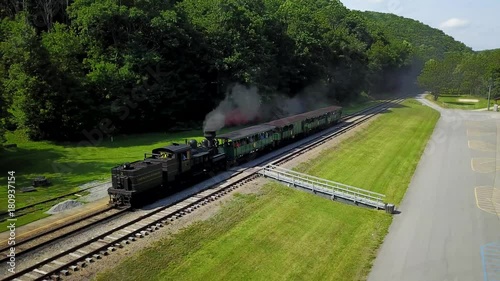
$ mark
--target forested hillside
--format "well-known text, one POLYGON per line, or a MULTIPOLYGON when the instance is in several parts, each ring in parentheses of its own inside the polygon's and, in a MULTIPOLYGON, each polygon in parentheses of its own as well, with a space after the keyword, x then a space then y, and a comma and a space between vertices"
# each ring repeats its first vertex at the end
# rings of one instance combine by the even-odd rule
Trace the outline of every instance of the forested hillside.
POLYGON ((397 90, 399 78, 411 67, 413 53, 425 53, 424 57, 429 58, 444 51, 436 46, 465 47, 449 40, 441 43, 442 37, 428 37, 433 31, 416 32, 422 27, 416 23, 412 27, 416 38, 395 36, 408 21, 396 22, 390 33, 387 28, 368 20, 358 12, 349 11, 339 1, 319 0, 190 0, 179 1, 141 0, 33 0, 29 1, 1 1, 0 8, 2 23, 0 29, 0 51, 1 129, 24 129, 31 139, 76 140, 84 138, 84 132, 97 128, 107 134, 165 131, 175 127, 188 127, 202 122, 206 114, 222 100, 235 83, 257 89, 260 102, 267 103, 289 97, 318 96, 330 103, 353 99, 362 92, 384 92, 397 90))
POLYGON ((421 87, 431 91, 437 97, 441 94, 460 94, 486 97, 491 88, 491 94, 495 96, 500 95, 500 49, 477 52, 473 52, 469 47, 449 36, 439 29, 435 29, 420 22, 395 15, 368 11, 358 13, 364 16, 372 23, 384 30, 386 36, 394 40, 403 40, 411 44, 414 58, 412 66, 417 68, 419 74, 418 83, 421 87))
POLYGON ((462 94, 487 97, 488 93, 493 97, 500 96, 500 49, 471 53, 463 53, 455 52, 446 54, 443 59, 433 59, 428 61, 418 79, 419 84, 424 88, 432 92, 436 99, 442 94, 462 94))
POLYGON ((392 14, 381 13, 369 11, 359 12, 384 30, 388 37, 399 40, 404 40, 408 42, 412 45, 414 53, 419 62, 423 64, 430 59, 442 59, 446 52, 465 52, 472 53, 472 49, 461 42, 457 41, 452 37, 446 34, 442 31, 431 27, 413 19, 406 18, 392 14))

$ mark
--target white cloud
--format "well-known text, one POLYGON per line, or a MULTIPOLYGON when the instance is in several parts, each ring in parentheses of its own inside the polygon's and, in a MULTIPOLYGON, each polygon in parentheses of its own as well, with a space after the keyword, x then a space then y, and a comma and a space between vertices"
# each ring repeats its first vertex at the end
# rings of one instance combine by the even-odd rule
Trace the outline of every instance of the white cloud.
POLYGON ((445 21, 440 24, 440 28, 445 29, 459 28, 468 26, 470 22, 468 20, 456 18, 451 18, 445 21))
POLYGON ((386 0, 367 0, 367 2, 374 3, 381 3, 385 1, 386 0))

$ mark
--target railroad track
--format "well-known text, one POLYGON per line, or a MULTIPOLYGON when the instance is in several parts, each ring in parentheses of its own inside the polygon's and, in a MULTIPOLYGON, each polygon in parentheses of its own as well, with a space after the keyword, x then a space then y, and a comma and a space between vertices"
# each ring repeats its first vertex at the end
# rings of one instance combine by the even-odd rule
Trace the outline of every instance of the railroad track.
MULTIPOLYGON (((379 113, 391 107, 391 105, 400 103, 405 99, 398 99, 389 101, 361 111, 361 112, 344 117, 341 124, 310 137, 302 144, 287 149, 288 146, 277 151, 281 151, 269 158, 255 161, 261 161, 256 164, 257 168, 246 168, 232 175, 230 179, 225 180, 223 184, 215 183, 198 193, 184 199, 180 199, 173 204, 152 210, 141 216, 108 230, 101 234, 63 251, 34 265, 8 276, 1 280, 56 280, 71 273, 71 271, 76 271, 120 248, 161 228, 179 218, 184 216, 209 203, 216 200, 246 183, 258 177, 258 167, 264 164, 280 165, 346 132, 360 125, 379 113)), ((32 249, 26 249, 26 253, 32 249)))
MULTIPOLYGON (((27 254, 51 244, 56 240, 59 240, 71 236, 80 232, 85 229, 102 223, 120 216, 126 213, 129 209, 117 209, 107 205, 106 207, 78 218, 78 219, 62 223, 54 227, 48 228, 44 231, 39 232, 34 235, 22 240, 16 239, 15 250, 16 248, 16 259, 23 257, 27 254)), ((11 246, 7 246, 0 248, 0 264, 6 264, 9 260, 8 254, 9 254, 11 246)), ((7 245, 7 243, 2 243, 2 245, 7 245)))

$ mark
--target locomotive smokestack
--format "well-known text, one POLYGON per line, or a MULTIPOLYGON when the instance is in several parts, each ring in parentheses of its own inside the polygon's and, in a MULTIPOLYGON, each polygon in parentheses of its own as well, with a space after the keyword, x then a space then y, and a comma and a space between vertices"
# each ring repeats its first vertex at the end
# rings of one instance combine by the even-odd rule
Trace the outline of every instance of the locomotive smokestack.
POLYGON ((210 147, 215 147, 215 142, 216 132, 214 131, 205 131, 204 133, 204 137, 208 140, 209 146, 210 147))

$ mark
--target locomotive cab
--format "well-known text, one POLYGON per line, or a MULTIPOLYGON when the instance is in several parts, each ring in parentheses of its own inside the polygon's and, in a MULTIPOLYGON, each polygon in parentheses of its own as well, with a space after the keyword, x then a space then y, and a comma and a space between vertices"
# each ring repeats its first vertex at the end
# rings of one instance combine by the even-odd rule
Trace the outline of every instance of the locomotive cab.
POLYGON ((146 154, 145 158, 155 162, 160 162, 162 165, 163 175, 163 179, 165 183, 175 181, 177 177, 191 170, 191 158, 192 158, 190 146, 181 144, 175 144, 168 146, 154 149, 150 155, 146 154))

